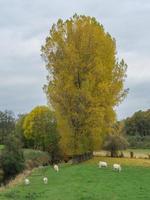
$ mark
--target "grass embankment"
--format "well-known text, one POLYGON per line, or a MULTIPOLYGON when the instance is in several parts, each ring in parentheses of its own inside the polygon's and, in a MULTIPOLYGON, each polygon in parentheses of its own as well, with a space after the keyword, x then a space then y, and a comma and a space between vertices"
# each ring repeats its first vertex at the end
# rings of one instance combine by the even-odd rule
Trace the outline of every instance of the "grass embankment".
MULTIPOLYGON (((35 167, 37 167, 41 165, 45 165, 49 163, 50 157, 48 153, 46 152, 41 151, 39 150, 27 149, 23 149, 24 158, 25 158, 26 167, 27 169, 31 169, 35 167)), ((0 154, 2 151, 3 148, 4 150, 4 145, 0 145, 0 154)))
MULTIPOLYGON (((22 183, 22 180, 24 180, 24 178, 32 173, 33 169, 43 165, 48 165, 49 163, 50 158, 48 153, 46 152, 41 151, 39 150, 27 149, 23 149, 24 156, 25 160, 25 170, 20 174, 16 176, 16 178, 8 182, 10 183, 7 184, 7 189, 8 187, 12 187, 15 186, 19 183, 22 183)), ((6 188, 6 187, 0 187, 0 192, 4 191, 6 188)), ((0 153, 2 152, 1 150, 0 153)), ((0 199, 1 200, 1 197, 0 199)))
POLYGON ((34 169, 32 168, 40 166, 43 165, 48 165, 49 163, 50 157, 48 153, 46 152, 41 151, 37 150, 28 149, 24 149, 24 155, 26 164, 26 168, 29 169, 34 169))
POLYGON ((29 176, 31 183, 30 185, 26 186, 23 183, 15 187, 7 189, 4 192, 0 193, 0 200, 12 200, 16 199, 23 200, 52 200, 101 200, 99 199, 108 200, 145 200, 149 200, 150 196, 150 191, 149 187, 150 183, 150 160, 139 159, 111 158, 104 158, 106 157, 99 158, 97 157, 89 161, 78 165, 61 165, 59 174, 57 173, 50 167, 46 167, 43 169, 34 170, 31 176, 29 176), (123 169, 121 173, 114 172, 112 169, 112 163, 121 163, 123 169), (96 166, 99 160, 103 160, 108 162, 109 166, 107 169, 100 169, 96 166), (42 179, 44 176, 48 177, 49 181, 47 185, 44 185, 42 179))
POLYGON ((39 150, 27 149, 23 149, 24 155, 26 161, 29 160, 40 159, 38 158, 48 157, 49 159, 49 154, 46 152, 41 151, 39 150))

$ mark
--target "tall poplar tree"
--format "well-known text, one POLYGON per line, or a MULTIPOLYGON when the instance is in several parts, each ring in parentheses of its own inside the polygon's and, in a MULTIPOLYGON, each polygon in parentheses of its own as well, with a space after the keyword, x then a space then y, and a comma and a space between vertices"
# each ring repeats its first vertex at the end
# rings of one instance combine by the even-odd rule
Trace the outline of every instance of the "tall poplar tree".
POLYGON ((59 19, 58 22, 51 27, 50 32, 42 49, 42 55, 46 63, 46 67, 49 73, 47 86, 44 87, 50 104, 55 111, 60 134, 61 136, 60 144, 64 153, 71 154, 78 154, 100 148, 100 145, 104 134, 108 133, 110 128, 116 117, 115 110, 114 111, 116 105, 121 102, 126 95, 127 91, 123 87, 124 80, 126 76, 126 70, 127 66, 124 61, 118 62, 116 55, 116 44, 115 39, 110 36, 110 34, 105 32, 103 27, 95 18, 82 15, 74 15, 73 17, 65 21, 59 19))

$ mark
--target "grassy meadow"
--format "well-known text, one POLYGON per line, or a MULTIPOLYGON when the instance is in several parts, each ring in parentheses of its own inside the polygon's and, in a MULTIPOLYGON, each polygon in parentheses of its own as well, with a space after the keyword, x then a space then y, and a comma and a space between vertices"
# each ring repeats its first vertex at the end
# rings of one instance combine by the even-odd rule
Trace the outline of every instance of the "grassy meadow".
POLYGON ((57 173, 49 166, 42 169, 35 169, 32 174, 28 177, 32 183, 30 185, 26 186, 22 183, 16 186, 5 189, 0 192, 0 200, 12 200, 16 199, 21 200, 72 200, 125 200, 149 200, 150 196, 150 191, 149 187, 150 183, 150 160, 146 159, 138 159, 116 158, 95 157, 91 160, 77 165, 71 165, 65 164, 60 166, 60 171, 57 173), (106 169, 99 169, 97 165, 99 160, 107 161, 110 166, 106 169), (116 172, 112 170, 112 163, 120 163, 123 169, 121 173, 116 172), (44 185, 42 178, 47 175, 49 181, 47 185, 44 185))

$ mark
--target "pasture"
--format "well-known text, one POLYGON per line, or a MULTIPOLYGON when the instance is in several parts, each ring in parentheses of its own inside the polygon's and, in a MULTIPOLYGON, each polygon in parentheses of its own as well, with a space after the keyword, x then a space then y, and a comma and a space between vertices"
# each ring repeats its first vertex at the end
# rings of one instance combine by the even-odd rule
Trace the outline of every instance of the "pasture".
POLYGON ((65 164, 60 166, 60 170, 57 174, 50 166, 39 169, 34 170, 32 174, 28 177, 32 183, 26 187, 23 183, 14 187, 9 188, 0 193, 0 200, 12 200, 16 199, 23 200, 74 200, 101 200, 99 199, 108 200, 139 200, 149 200, 150 196, 150 160, 142 159, 108 158, 100 158, 96 157, 96 158, 84 163, 76 165, 71 165, 65 164), (121 173, 116 172, 112 170, 112 163, 116 163, 116 162, 121 164, 123 169, 121 173), (110 166, 106 169, 107 168, 100 169, 96 166, 99 160, 107 161, 110 166), (48 176, 48 184, 44 186, 42 179, 44 176, 48 176))

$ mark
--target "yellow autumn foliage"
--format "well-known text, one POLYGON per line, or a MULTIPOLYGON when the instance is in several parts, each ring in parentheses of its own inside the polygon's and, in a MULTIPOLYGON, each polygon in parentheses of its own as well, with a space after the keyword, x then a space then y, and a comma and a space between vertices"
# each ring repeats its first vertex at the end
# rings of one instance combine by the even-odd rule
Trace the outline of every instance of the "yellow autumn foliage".
POLYGON ((57 23, 53 25, 42 49, 42 55, 46 63, 46 67, 49 73, 48 79, 48 83, 45 89, 49 102, 55 111, 60 134, 61 136, 60 144, 64 153, 71 153, 76 154, 99 149, 104 135, 109 132, 111 126, 114 122, 116 118, 116 114, 114 108, 122 101, 126 94, 123 85, 126 74, 127 65, 123 61, 119 62, 116 56, 116 44, 115 39, 111 37, 109 33, 105 32, 103 26, 94 18, 87 16, 74 15, 73 17, 65 21, 59 19, 57 23))

